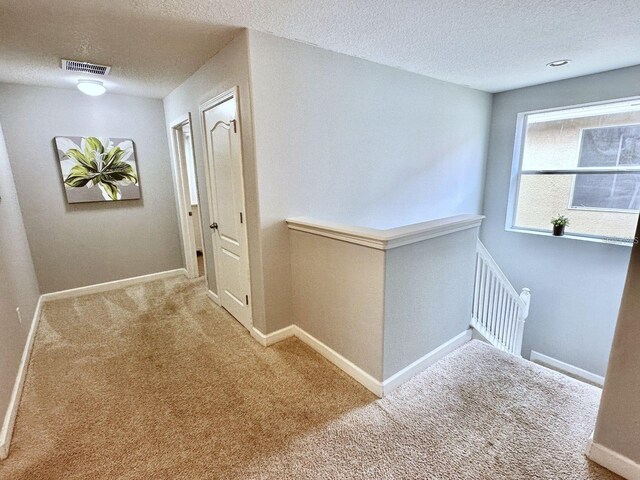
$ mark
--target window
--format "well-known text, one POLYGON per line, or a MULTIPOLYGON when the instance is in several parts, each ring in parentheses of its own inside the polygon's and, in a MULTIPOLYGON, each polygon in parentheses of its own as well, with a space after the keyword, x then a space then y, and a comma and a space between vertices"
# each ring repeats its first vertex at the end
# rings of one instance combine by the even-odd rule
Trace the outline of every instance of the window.
POLYGON ((507 230, 532 233, 550 234, 552 227, 550 221, 553 216, 563 215, 571 219, 566 234, 573 238, 632 244, 640 207, 640 98, 519 114, 507 220, 507 230))

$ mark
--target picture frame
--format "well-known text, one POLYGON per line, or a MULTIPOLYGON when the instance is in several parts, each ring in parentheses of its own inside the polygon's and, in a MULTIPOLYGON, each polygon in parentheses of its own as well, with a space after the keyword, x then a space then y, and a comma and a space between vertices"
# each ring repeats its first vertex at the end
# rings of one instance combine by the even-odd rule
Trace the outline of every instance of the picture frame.
POLYGON ((133 140, 125 138, 65 136, 58 136, 54 139, 57 150, 61 176, 68 203, 109 202, 140 199, 141 195, 137 162, 133 140))

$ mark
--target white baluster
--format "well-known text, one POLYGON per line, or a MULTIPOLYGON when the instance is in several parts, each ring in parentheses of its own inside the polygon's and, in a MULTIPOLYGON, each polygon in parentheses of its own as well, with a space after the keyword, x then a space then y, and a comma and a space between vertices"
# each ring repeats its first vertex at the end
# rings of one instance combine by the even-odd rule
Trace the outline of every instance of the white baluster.
POLYGON ((479 325, 483 325, 483 312, 485 303, 484 298, 484 289, 485 291, 484 276, 485 272, 484 263, 481 257, 479 257, 480 263, 479 285, 478 300, 477 321, 479 325))
POLYGON ((509 314, 509 332, 508 337, 509 351, 513 352, 514 345, 514 341, 516 329, 516 324, 515 320, 517 311, 517 303, 512 296, 510 302, 511 304, 509 314))
POLYGON ((488 340, 497 347, 515 354, 520 355, 522 346, 522 337, 524 329, 524 324, 529 312, 530 298, 530 290, 525 288, 519 295, 479 240, 478 242, 476 256, 475 279, 472 312, 472 326, 476 326, 488 340))
POLYGON ((503 290, 501 282, 498 282, 497 286, 496 299, 497 308, 496 309, 496 316, 495 335, 498 345, 501 343, 501 330, 502 318, 501 313, 502 313, 501 309, 502 295, 503 290))
POLYGON ((517 332, 517 319, 519 307, 519 303, 514 299, 512 299, 512 307, 510 315, 510 319, 511 329, 509 336, 510 352, 514 354, 517 332))
POLYGON ((490 293, 489 304, 490 306, 488 320, 490 326, 489 330, 495 338, 495 299, 496 301, 495 295, 496 281, 493 272, 491 272, 490 279, 490 293))
POLYGON ((483 280, 483 296, 484 300, 483 302, 482 319, 482 323, 483 327, 488 330, 489 325, 488 320, 489 303, 489 299, 490 291, 489 293, 490 279, 490 275, 489 270, 486 264, 485 264, 483 280))
POLYGON ((506 323, 505 313, 506 309, 507 298, 507 294, 506 290, 501 283, 500 294, 500 306, 499 319, 500 317, 499 326, 499 333, 498 337, 504 348, 506 347, 506 344, 504 335, 506 323))
POLYGON ((479 315, 479 296, 481 261, 480 255, 476 254, 475 282, 474 285, 474 296, 472 312, 472 316, 477 322, 479 315))

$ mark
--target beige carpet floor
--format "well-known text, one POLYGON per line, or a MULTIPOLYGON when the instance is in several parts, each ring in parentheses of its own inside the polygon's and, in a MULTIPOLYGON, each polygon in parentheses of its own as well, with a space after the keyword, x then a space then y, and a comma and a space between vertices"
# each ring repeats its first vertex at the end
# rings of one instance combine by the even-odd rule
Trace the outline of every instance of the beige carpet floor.
POLYGON ((178 278, 47 304, 39 328, 17 420, 9 458, 0 464, 1 479, 530 479, 606 479, 617 478, 585 459, 583 452, 594 424, 599 397, 599 389, 510 356, 474 340, 381 401, 296 339, 290 339, 266 349, 257 344, 240 325, 206 298, 203 280, 190 281, 178 278))

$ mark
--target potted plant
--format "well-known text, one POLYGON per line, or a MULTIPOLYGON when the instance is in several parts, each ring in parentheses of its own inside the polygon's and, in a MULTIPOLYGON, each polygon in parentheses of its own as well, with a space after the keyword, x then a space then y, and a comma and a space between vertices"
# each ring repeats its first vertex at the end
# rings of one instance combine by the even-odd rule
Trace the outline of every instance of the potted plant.
POLYGON ((565 228, 569 224, 569 220, 566 216, 558 215, 557 217, 550 219, 553 226, 553 236, 563 236, 565 228))

